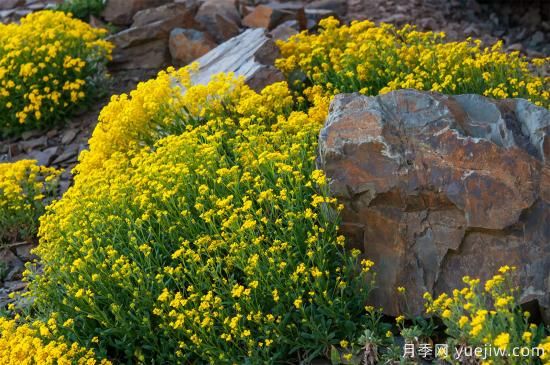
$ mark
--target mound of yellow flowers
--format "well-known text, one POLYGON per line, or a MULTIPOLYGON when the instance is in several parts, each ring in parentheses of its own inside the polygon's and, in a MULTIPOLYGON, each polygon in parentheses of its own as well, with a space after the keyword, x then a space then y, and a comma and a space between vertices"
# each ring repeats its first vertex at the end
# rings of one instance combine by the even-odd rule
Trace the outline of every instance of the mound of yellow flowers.
POLYGON ((535 59, 531 64, 517 52, 503 53, 501 41, 489 48, 482 48, 479 40, 469 40, 458 42, 445 42, 445 33, 421 32, 411 25, 399 29, 389 24, 374 25, 371 21, 353 22, 349 25, 339 26, 339 22, 332 17, 320 21, 321 31, 317 34, 301 33, 279 44, 283 56, 276 65, 301 87, 319 85, 332 95, 347 92, 360 92, 367 95, 374 95, 404 88, 435 91, 448 94, 474 93, 496 98, 524 98, 540 106, 550 107, 549 78, 538 75, 531 70, 548 63, 549 59, 535 59))
POLYGON ((176 71, 161 72, 158 78, 142 85, 129 96, 115 97, 103 111, 88 152, 83 156, 74 185, 61 200, 52 204, 41 221, 39 254, 45 271, 30 283, 36 309, 45 319, 58 312, 55 320, 67 338, 77 338, 86 343, 97 337, 97 348, 122 361, 169 363, 258 363, 284 361, 293 357, 312 358, 339 341, 356 337, 361 329, 365 300, 370 289, 369 262, 358 263, 358 251, 346 252, 343 237, 338 235, 338 205, 329 195, 323 172, 315 169, 316 138, 328 108, 328 98, 310 94, 310 107, 299 107, 285 82, 271 85, 258 94, 232 75, 218 75, 209 85, 189 85, 189 67, 176 71), (75 321, 71 327, 61 326, 67 320, 75 321))
POLYGON ((62 12, 40 11, 29 15, 22 19, 20 24, 0 24, 0 116, 0 136, 16 133, 25 129, 44 128, 62 120, 79 105, 86 102, 96 93, 104 76, 103 69, 110 56, 112 45, 102 39, 107 30, 93 28, 89 25, 62 12))
POLYGON ((38 218, 44 213, 45 207, 57 194, 56 189, 59 175, 62 171, 37 165, 35 160, 23 160, 13 163, 0 163, 0 245, 6 241, 24 240, 33 241, 38 229, 38 218))

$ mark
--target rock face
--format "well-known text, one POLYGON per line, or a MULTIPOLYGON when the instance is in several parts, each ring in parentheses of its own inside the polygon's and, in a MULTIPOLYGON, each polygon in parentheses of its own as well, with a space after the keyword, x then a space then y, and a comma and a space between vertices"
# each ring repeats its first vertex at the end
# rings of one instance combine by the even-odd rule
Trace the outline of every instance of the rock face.
POLYGON ((345 204, 342 228, 353 246, 362 249, 365 255, 374 261, 379 287, 372 296, 373 304, 382 306, 387 314, 394 315, 401 313, 421 314, 423 310, 423 292, 429 292, 435 295, 463 286, 461 278, 467 275, 488 279, 501 265, 515 265, 518 269, 522 303, 537 301, 547 324, 550 319, 550 131, 550 112, 521 99, 495 100, 476 95, 449 96, 412 90, 400 90, 376 97, 368 97, 357 94, 339 94, 332 103, 326 124, 320 135, 320 164, 330 180, 331 191, 345 204), (398 285, 407 289, 407 305, 396 293, 398 285))
POLYGON ((195 61, 200 65, 199 72, 192 77, 195 84, 204 84, 208 83, 212 75, 223 72, 232 72, 237 76, 244 76, 248 85, 255 90, 259 91, 265 86, 271 83, 284 80, 283 76, 273 65, 274 61, 279 55, 279 51, 273 40, 267 36, 265 29, 250 29, 220 45, 195 61))

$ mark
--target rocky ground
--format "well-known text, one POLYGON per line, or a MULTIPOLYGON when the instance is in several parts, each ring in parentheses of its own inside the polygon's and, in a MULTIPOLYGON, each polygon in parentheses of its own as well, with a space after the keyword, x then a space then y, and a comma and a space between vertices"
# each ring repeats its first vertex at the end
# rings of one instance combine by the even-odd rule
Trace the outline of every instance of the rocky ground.
MULTIPOLYGON (((550 3, 543 0, 527 2, 516 1, 458 0, 329 0, 271 2, 248 0, 110 0, 101 18, 92 17, 89 22, 95 26, 108 26, 112 31, 110 39, 116 46, 110 67, 112 82, 106 89, 106 96, 69 120, 64 126, 48 131, 29 131, 20 137, 0 141, 0 161, 13 161, 30 158, 38 160, 40 164, 65 169, 62 177, 60 194, 68 188, 72 178, 70 172, 77 162, 78 154, 88 146, 87 142, 95 126, 99 112, 112 95, 132 90, 138 82, 150 78, 159 70, 169 65, 182 66, 203 56, 202 63, 208 65, 202 71, 203 76, 218 71, 248 72, 254 70, 253 74, 245 74, 252 86, 260 87, 264 82, 279 80, 281 76, 269 64, 277 54, 275 47, 262 31, 244 31, 248 28, 267 28, 272 38, 283 39, 302 30, 309 29, 314 31, 319 20, 331 14, 345 21, 364 19, 401 25, 411 23, 424 30, 445 31, 450 39, 463 39, 469 36, 482 39, 485 44, 491 44, 502 38, 508 51, 517 50, 531 57, 550 56, 550 3), (241 58, 234 48, 244 45, 250 58, 241 58), (212 52, 207 53, 222 43, 240 34, 240 38, 234 39, 212 52)), ((30 250, 33 244, 26 242, 16 242, 0 250, 0 268, 4 281, 0 288, 0 307, 8 301, 7 293, 24 288, 20 280, 24 262, 31 260, 30 250)), ((15 22, 30 12, 54 7, 60 0, 0 0, 0 21, 4 23, 15 22)))

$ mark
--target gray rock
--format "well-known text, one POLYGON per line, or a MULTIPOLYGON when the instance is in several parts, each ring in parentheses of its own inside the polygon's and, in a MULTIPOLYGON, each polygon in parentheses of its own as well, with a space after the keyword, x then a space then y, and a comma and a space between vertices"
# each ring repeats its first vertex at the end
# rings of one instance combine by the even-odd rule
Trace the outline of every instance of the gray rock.
POLYGON ((477 95, 448 96, 412 90, 400 90, 375 97, 368 97, 357 94, 343 94, 335 97, 319 141, 320 165, 329 177, 331 192, 344 203, 342 229, 352 247, 361 247, 365 255, 374 261, 379 288, 372 295, 373 304, 384 308, 385 313, 395 315, 405 312, 415 316, 423 312, 423 293, 428 292, 434 295, 462 287, 461 277, 468 275, 486 280, 502 265, 517 266, 522 302, 538 302, 546 321, 550 321, 550 231, 547 226, 550 219, 550 112, 521 99, 493 100, 477 95), (407 305, 395 293, 398 285, 407 289, 407 305))
POLYGON ((51 163, 54 159, 57 154, 59 149, 57 146, 53 146, 46 149, 42 151, 36 150, 34 150, 29 153, 29 157, 37 161, 38 165, 46 166, 50 166, 51 163))
POLYGON ((279 52, 277 47, 271 38, 267 37, 265 29, 257 28, 259 29, 250 29, 220 45, 197 60, 200 66, 199 71, 191 78, 195 84, 207 84, 213 75, 222 72, 233 72, 237 76, 243 76, 249 86, 256 90, 260 90, 267 85, 284 79, 283 75, 272 65, 278 56, 279 52))
POLYGON ((32 139, 20 142, 19 145, 20 149, 24 151, 28 152, 34 149, 41 148, 47 146, 47 142, 48 140, 46 136, 42 136, 42 137, 32 139))

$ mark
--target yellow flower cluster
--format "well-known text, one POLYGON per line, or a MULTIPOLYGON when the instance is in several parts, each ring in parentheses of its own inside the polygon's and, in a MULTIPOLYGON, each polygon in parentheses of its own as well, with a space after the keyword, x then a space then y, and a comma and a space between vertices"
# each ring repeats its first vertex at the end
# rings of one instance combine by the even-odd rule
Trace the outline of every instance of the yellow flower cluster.
POLYGON ((78 104, 88 100, 101 79, 104 66, 110 56, 112 45, 102 39, 106 31, 91 26, 62 12, 40 11, 29 15, 21 20, 21 24, 12 23, 5 25, 0 23, 0 112, 3 116, 0 122, 0 135, 12 134, 26 128, 44 127, 58 121, 72 111, 78 104))
POLYGON ((549 59, 537 59, 531 64, 517 52, 504 53, 501 41, 489 48, 482 48, 479 41, 470 39, 460 42, 445 42, 445 33, 421 32, 408 25, 400 29, 388 24, 377 26, 371 21, 352 22, 350 26, 340 25, 333 17, 320 21, 321 31, 317 34, 301 33, 279 43, 283 58, 277 61, 277 66, 287 74, 301 88, 319 84, 331 95, 343 92, 360 92, 369 96, 404 88, 436 91, 449 94, 476 93, 496 98, 522 97, 547 108, 550 104, 549 78, 531 73, 531 69, 548 63, 549 59), (301 82, 305 77, 305 85, 301 82))
POLYGON ((286 82, 273 84, 258 93, 230 75, 218 75, 207 85, 189 85, 194 66, 160 73, 158 79, 149 81, 127 96, 115 97, 101 114, 100 122, 90 142, 90 151, 83 155, 73 187, 60 200, 52 204, 41 220, 39 253, 44 269, 30 284, 35 309, 45 317, 56 311, 59 324, 71 319, 75 326, 64 327, 65 335, 89 343, 97 336, 97 346, 116 358, 131 362, 179 363, 269 363, 285 360, 297 353, 304 357, 358 335, 364 320, 364 303, 371 287, 370 262, 365 260, 360 271, 357 253, 346 253, 343 237, 338 234, 338 208, 329 193, 323 172, 315 169, 316 138, 328 111, 329 98, 311 92, 307 97, 311 107, 300 111, 286 82))
MULTIPOLYGON (((512 274, 516 267, 503 266, 495 276, 485 282, 484 288, 480 285, 480 280, 464 276, 463 281, 467 286, 460 290, 455 289, 451 295, 443 294, 434 300, 429 293, 425 294, 427 313, 440 316, 447 328, 447 333, 450 337, 449 344, 457 346, 478 346, 483 347, 489 345, 504 351, 510 351, 514 348, 536 348, 540 339, 540 330, 536 325, 528 323, 529 313, 520 311, 516 297, 517 289, 512 284, 512 274)), ((483 364, 508 364, 507 358, 496 354, 486 360, 483 364)))
POLYGON ((108 365, 112 364, 108 360, 96 361, 94 352, 81 347, 76 343, 68 344, 62 340, 52 340, 47 338, 52 336, 48 325, 37 321, 31 324, 17 325, 16 320, 10 320, 0 317, 0 363, 4 365, 17 365, 24 364, 47 365, 51 364, 66 365, 108 365))
POLYGON ((19 239, 26 240, 33 240, 37 232, 38 218, 44 211, 45 206, 56 194, 57 180, 61 171, 37 165, 34 160, 22 160, 14 163, 0 163, 0 244, 5 241, 11 241, 19 239))

